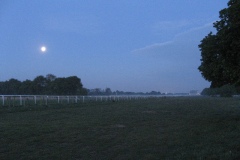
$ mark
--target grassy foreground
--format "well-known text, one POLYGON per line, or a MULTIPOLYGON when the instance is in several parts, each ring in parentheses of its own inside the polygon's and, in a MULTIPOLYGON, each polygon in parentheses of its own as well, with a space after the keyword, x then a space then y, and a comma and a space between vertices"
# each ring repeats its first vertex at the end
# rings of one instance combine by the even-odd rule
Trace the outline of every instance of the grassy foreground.
POLYGON ((1 107, 0 112, 0 159, 240 159, 240 98, 212 98, 196 97, 198 98, 182 97, 176 98, 163 98, 131 101, 113 102, 103 102, 84 104, 79 104, 68 106, 54 106, 44 107, 38 106, 25 108, 21 107, 10 108, 8 107, 1 107))

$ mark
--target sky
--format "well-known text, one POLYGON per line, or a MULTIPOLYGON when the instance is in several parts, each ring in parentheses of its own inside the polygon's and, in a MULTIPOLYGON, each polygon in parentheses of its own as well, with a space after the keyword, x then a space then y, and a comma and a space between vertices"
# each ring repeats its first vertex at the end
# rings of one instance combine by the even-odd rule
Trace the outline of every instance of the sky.
POLYGON ((185 93, 191 90, 197 90, 200 92, 211 84, 203 78, 197 68, 201 63, 201 54, 198 47, 201 41, 210 31, 216 32, 213 26, 213 22, 219 20, 219 11, 227 6, 228 0, 123 0, 116 1, 110 0, 32 0, 0 0, 0 81, 5 81, 13 78, 23 81, 27 79, 31 80, 40 75, 54 74, 58 77, 78 76, 81 80, 84 87, 89 89, 100 88, 104 89, 108 87, 113 91, 117 90, 122 91, 145 92, 155 91, 177 93, 185 93), (45 52, 40 51, 42 46, 47 47, 45 52))

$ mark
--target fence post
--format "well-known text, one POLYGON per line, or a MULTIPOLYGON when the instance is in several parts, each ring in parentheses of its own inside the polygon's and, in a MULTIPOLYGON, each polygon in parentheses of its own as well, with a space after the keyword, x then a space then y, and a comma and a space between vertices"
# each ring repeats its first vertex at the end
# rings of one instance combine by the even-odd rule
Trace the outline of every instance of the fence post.
POLYGON ((57 97, 58 99, 58 105, 59 103, 59 96, 57 97))
POLYGON ((11 95, 9 99, 8 97, 8 105, 10 108, 11 102, 12 96, 11 98, 11 95))
POLYGON ((36 96, 34 96, 34 100, 35 106, 37 104, 36 100, 36 96))
POLYGON ((22 96, 20 94, 20 106, 22 106, 22 96))
POLYGON ((5 104, 4 100, 5 100, 4 96, 2 96, 2 103, 3 107, 5 104))
POLYGON ((69 102, 69 96, 67 96, 68 100, 68 104, 69 102))
POLYGON ((48 103, 48 96, 46 96, 46 106, 48 103))
POLYGON ((84 95, 83 97, 83 104, 84 102, 84 95))
POLYGON ((75 98, 75 103, 77 103, 77 95, 75 98))

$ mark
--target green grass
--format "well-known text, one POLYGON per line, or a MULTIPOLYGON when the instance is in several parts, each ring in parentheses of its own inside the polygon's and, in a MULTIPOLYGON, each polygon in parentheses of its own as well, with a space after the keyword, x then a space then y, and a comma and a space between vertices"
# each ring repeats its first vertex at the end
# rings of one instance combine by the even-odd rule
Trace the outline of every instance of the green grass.
POLYGON ((193 98, 182 97, 178 98, 153 98, 145 100, 139 100, 116 102, 95 102, 83 104, 52 106, 8 107, 1 107, 0 112, 0 159, 240 159, 240 99, 236 98, 209 98, 203 97, 193 98))

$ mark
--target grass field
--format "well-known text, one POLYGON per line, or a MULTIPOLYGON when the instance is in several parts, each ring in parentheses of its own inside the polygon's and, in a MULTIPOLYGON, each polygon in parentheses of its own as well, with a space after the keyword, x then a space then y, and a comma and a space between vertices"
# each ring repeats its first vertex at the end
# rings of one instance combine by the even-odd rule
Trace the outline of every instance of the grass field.
POLYGON ((139 100, 115 102, 101 102, 55 106, 5 107, 0 107, 0 159, 207 159, 240 159, 240 98, 186 97, 173 98, 152 98, 144 100, 139 100))

